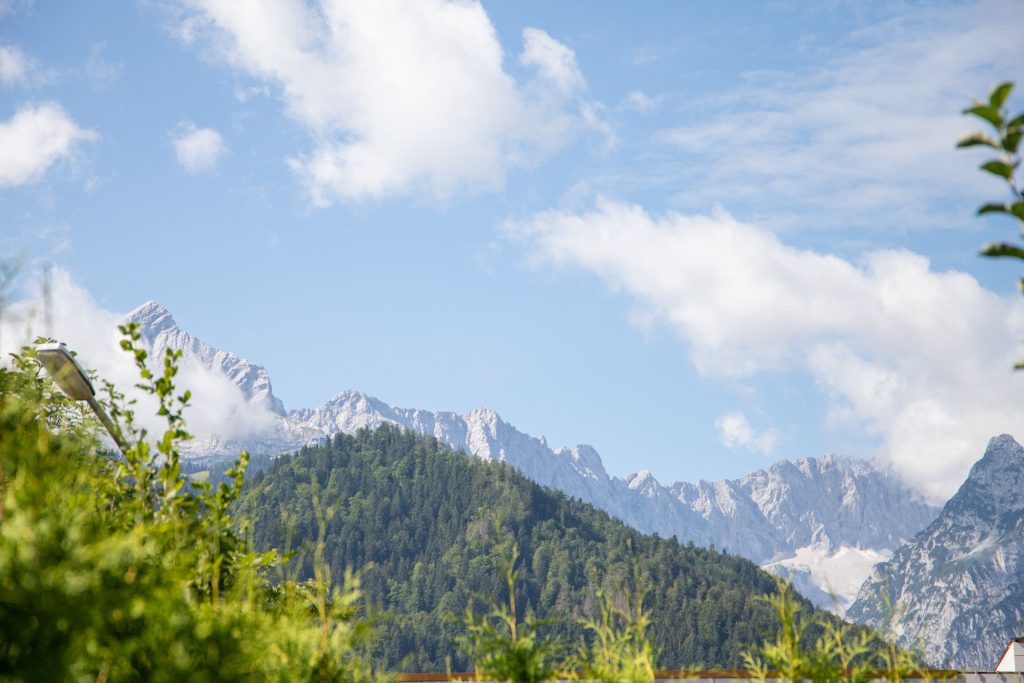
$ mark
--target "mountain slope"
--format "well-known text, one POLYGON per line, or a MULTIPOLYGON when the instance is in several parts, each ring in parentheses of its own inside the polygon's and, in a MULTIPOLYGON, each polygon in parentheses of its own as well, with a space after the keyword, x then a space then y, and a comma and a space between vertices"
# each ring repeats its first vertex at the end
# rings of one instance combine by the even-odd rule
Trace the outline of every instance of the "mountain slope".
POLYGON ((839 612, 849 604, 874 563, 886 559, 897 546, 932 520, 938 510, 918 500, 893 476, 860 459, 831 456, 779 463, 735 480, 662 485, 646 470, 622 479, 608 475, 594 447, 551 448, 544 438, 526 435, 489 409, 478 408, 463 415, 393 407, 361 392, 345 390, 318 408, 287 411, 273 394, 267 370, 236 356, 212 348, 176 326, 168 310, 150 301, 128 316, 142 326, 143 337, 157 354, 167 347, 183 349, 185 360, 225 374, 241 392, 251 410, 263 414, 262 429, 229 439, 213 437, 191 443, 186 454, 193 456, 229 455, 243 449, 264 454, 286 451, 342 433, 389 424, 435 438, 449 446, 483 459, 507 462, 541 485, 550 486, 598 507, 642 531, 730 550, 786 576, 821 606, 831 606, 830 592, 837 593, 839 612))
POLYGON ((742 554, 757 560, 771 570, 789 578, 804 592, 822 606, 831 604, 830 592, 835 592, 840 611, 848 607, 871 567, 935 517, 936 510, 919 499, 895 477, 860 459, 832 456, 781 462, 732 481, 671 485, 676 496, 701 513, 707 524, 707 540, 731 549, 745 548, 742 554))
POLYGON ((302 426, 286 416, 283 402, 274 395, 269 374, 264 367, 234 354, 216 349, 178 327, 170 312, 158 303, 149 301, 127 314, 125 321, 139 323, 142 340, 148 348, 151 358, 161 359, 167 349, 181 350, 183 367, 196 366, 221 376, 238 391, 238 404, 246 414, 239 421, 247 427, 239 434, 239 424, 224 425, 220 433, 207 434, 186 444, 184 452, 185 457, 214 457, 246 450, 256 453, 276 453, 292 449, 323 437, 322 433, 302 426))
MULTIPOLYGON (((241 502, 240 512, 254 522, 254 539, 262 547, 291 547, 316 538, 312 477, 324 504, 334 510, 326 532, 327 560, 336 578, 348 567, 367 567, 362 584, 370 603, 393 613, 386 621, 379 654, 390 664, 408 670, 443 670, 462 624, 447 615, 461 615, 472 600, 479 610, 486 599, 504 600, 501 578, 489 558, 508 533, 519 546, 521 579, 517 599, 520 608, 557 621, 551 629, 574 640, 582 634, 576 618, 593 612, 592 578, 614 592, 632 572, 631 546, 642 571, 653 583, 647 604, 652 614, 652 634, 661 650, 661 666, 739 666, 742 652, 777 627, 769 606, 757 598, 774 590, 773 580, 748 560, 639 533, 591 506, 534 483, 506 465, 469 458, 440 447, 437 441, 386 425, 376 430, 335 437, 322 446, 308 447, 255 475, 241 502)), ((451 664, 457 669, 468 664, 458 656, 451 664)))
POLYGON ((1024 619, 1024 450, 1011 436, 1003 435, 992 439, 982 458, 976 463, 959 491, 947 503, 936 520, 895 552, 889 561, 875 568, 848 613, 854 620, 887 628, 902 646, 922 646, 931 664, 967 669, 991 669, 1003 647, 1013 637, 1020 636, 1024 619), (884 608, 888 600, 892 610, 884 608))
POLYGON ((256 408, 263 408, 281 416, 285 414, 283 403, 274 396, 269 374, 265 368, 229 352, 224 352, 209 346, 187 332, 179 328, 168 310, 154 301, 148 301, 131 312, 126 317, 127 321, 139 323, 141 334, 153 357, 162 358, 166 349, 183 350, 183 356, 209 369, 216 369, 240 389, 244 397, 256 408))

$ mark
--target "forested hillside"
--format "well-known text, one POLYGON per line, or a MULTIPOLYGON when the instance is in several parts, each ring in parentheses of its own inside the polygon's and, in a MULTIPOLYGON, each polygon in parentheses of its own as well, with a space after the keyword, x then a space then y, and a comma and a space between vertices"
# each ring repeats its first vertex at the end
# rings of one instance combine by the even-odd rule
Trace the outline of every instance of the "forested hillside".
MULTIPOLYGON (((313 481, 330 516, 326 531, 326 559, 337 578, 349 567, 363 570, 363 585, 369 604, 384 611, 376 656, 401 670, 444 670, 449 655, 456 670, 469 666, 455 646, 467 605, 482 611, 490 600, 504 601, 506 592, 492 558, 501 543, 514 538, 521 556, 517 599, 521 609, 552 620, 549 630, 576 641, 583 632, 576 619, 594 609, 594 584, 616 592, 631 582, 634 554, 651 587, 647 600, 661 667, 703 666, 728 667, 741 665, 741 654, 778 626, 776 618, 758 597, 776 590, 772 578, 746 559, 639 533, 591 506, 530 482, 505 464, 486 462, 441 448, 435 440, 388 427, 337 437, 321 447, 307 447, 254 475, 239 508, 253 523, 257 547, 306 548, 317 536, 313 481)), ((301 572, 311 574, 310 553, 305 553, 301 572)))

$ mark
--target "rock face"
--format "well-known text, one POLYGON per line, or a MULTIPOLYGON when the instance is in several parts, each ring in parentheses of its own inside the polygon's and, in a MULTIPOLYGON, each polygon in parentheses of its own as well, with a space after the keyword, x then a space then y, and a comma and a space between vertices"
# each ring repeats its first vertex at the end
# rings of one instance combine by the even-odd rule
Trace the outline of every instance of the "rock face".
POLYGON ((901 645, 922 647, 930 664, 965 669, 992 669, 1000 652, 1011 638, 1021 636, 1024 625, 1024 449, 1009 435, 992 438, 982 458, 976 463, 959 491, 948 501, 934 522, 897 550, 889 561, 875 568, 848 613, 851 618, 886 629, 901 645))
POLYGON ((126 315, 126 321, 139 323, 142 341, 147 345, 152 359, 162 359, 166 349, 181 350, 183 363, 194 365, 222 376, 240 393, 239 402, 246 417, 256 419, 238 420, 247 426, 240 435, 236 425, 225 426, 221 434, 211 434, 193 441, 182 448, 185 457, 202 457, 229 454, 235 455, 243 449, 256 453, 272 453, 290 450, 323 437, 322 433, 306 428, 287 417, 282 401, 274 396, 269 374, 263 366, 251 362, 232 353, 215 349, 178 327, 169 311, 158 303, 149 301, 126 315))
POLYGON ((177 327, 168 311, 152 301, 131 312, 128 319, 141 323, 143 338, 158 355, 166 348, 183 349, 185 358, 225 375, 239 389, 251 410, 269 413, 268 427, 248 436, 194 442, 186 453, 195 457, 237 453, 243 447, 255 453, 282 452, 340 432, 349 433, 390 423, 424 434, 480 458, 508 462, 531 479, 591 503, 640 530, 722 549, 749 558, 791 579, 805 595, 825 607, 833 607, 831 593, 835 594, 840 613, 848 606, 872 565, 889 557, 892 551, 935 517, 936 509, 916 499, 895 477, 860 459, 834 456, 785 461, 734 480, 661 485, 647 470, 622 478, 608 475, 596 450, 587 445, 551 449, 544 438, 523 433, 492 411, 481 407, 464 414, 396 408, 358 391, 343 391, 319 408, 286 411, 274 394, 265 368, 207 345, 177 327))
POLYGON ((239 388, 246 399, 256 408, 263 408, 281 416, 285 414, 283 403, 274 396, 269 375, 265 368, 229 352, 221 351, 209 346, 177 326, 169 311, 155 301, 149 301, 128 314, 127 321, 139 323, 142 338, 150 349, 151 356, 158 359, 162 358, 166 349, 182 350, 185 358, 198 363, 207 369, 220 372, 239 388))

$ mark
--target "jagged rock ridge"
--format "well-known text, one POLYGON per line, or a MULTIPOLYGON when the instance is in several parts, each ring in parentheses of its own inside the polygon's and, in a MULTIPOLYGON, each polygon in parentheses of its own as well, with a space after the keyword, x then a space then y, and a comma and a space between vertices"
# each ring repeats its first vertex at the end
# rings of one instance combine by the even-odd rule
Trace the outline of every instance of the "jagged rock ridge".
POLYGON ((930 525, 897 550, 889 561, 876 567, 848 612, 851 618, 886 629, 903 646, 923 648, 930 664, 957 668, 991 670, 1000 651, 1011 638, 1023 635, 1024 621, 1024 449, 1011 436, 1003 434, 991 440, 982 458, 973 466, 965 482, 930 525))
POLYGON ((263 408, 281 416, 285 414, 283 403, 274 396, 269 374, 265 368, 229 352, 220 351, 208 345, 177 326, 169 311, 155 301, 149 301, 128 314, 127 319, 140 324, 140 333, 155 358, 162 358, 166 349, 182 350, 184 356, 199 363, 208 369, 214 369, 222 373, 241 390, 242 394, 254 407, 263 408))
POLYGON ((286 415, 283 402, 274 395, 269 374, 265 368, 229 352, 225 352, 212 347, 178 327, 169 311, 155 301, 148 301, 128 314, 125 320, 140 324, 141 339, 147 346, 152 358, 162 358, 167 349, 182 350, 184 363, 192 364, 220 374, 239 390, 244 407, 260 419, 249 421, 251 429, 243 435, 234 434, 235 429, 223 431, 233 435, 210 434, 196 439, 185 446, 182 453, 187 457, 199 457, 235 454, 244 449, 256 453, 270 453, 286 451, 322 438, 323 434, 300 425, 286 415))

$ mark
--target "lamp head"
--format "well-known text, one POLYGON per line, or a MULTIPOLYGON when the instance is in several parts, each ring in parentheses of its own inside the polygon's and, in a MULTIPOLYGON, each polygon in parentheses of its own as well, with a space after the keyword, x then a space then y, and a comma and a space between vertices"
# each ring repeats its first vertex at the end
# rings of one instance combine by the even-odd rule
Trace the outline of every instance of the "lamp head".
POLYGON ((63 343, 40 345, 36 350, 37 355, 51 377, 68 397, 75 401, 90 400, 95 394, 93 387, 84 371, 63 343))

